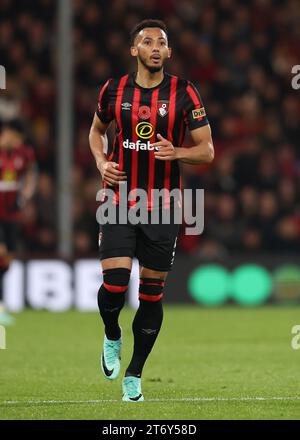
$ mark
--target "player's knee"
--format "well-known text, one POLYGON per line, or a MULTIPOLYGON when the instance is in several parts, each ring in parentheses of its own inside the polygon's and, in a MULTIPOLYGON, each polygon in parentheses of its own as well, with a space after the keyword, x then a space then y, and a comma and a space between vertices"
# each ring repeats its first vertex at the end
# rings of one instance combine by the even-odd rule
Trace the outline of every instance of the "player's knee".
POLYGON ((111 294, 125 294, 128 288, 130 277, 130 273, 131 273, 130 269, 124 268, 114 268, 110 269, 103 270, 103 286, 106 291, 111 294))
POLYGON ((140 279, 139 290, 139 298, 141 302, 150 303, 154 304, 162 301, 163 296, 164 280, 162 280, 158 278, 142 278, 140 279))

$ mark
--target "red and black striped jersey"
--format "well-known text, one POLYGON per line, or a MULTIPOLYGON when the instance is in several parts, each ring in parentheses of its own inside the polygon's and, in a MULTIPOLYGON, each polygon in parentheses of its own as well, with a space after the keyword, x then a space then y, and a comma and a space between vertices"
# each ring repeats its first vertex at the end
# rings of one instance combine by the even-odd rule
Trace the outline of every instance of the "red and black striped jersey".
MULTIPOLYGON (((108 123, 114 120, 116 124, 116 131, 113 144, 108 146, 107 156, 109 160, 119 163, 119 168, 127 173, 127 188, 128 192, 137 188, 145 189, 149 196, 152 189, 160 190, 164 188, 170 191, 175 188, 181 188, 180 168, 177 160, 167 161, 155 160, 153 143, 158 141, 157 133, 172 142, 174 146, 178 147, 182 146, 187 126, 191 130, 204 126, 208 123, 201 97, 195 86, 187 80, 165 73, 163 80, 159 85, 151 88, 143 88, 135 82, 136 73, 130 73, 118 79, 111 79, 106 82, 100 92, 96 113, 102 122, 108 123)), ((115 202, 118 203, 119 191, 116 187, 115 192, 115 202)), ((148 196, 148 209, 152 209, 152 199, 148 196)))
POLYGON ((31 146, 23 145, 23 144, 16 148, 17 149, 8 150, 1 148, 0 151, 0 221, 16 221, 18 218, 18 213, 19 209, 17 205, 17 197, 22 184, 22 179, 27 170, 35 163, 35 157, 34 152, 31 146))

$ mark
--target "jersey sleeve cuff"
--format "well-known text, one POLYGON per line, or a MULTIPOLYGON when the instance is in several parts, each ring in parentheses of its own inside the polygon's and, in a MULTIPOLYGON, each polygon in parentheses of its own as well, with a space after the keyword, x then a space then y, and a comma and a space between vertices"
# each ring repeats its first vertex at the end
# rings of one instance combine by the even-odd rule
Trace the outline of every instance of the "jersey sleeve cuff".
POLYGON ((206 118, 202 121, 200 121, 195 124, 195 122, 193 125, 189 125, 188 127, 190 131, 197 129, 209 124, 209 122, 207 118, 206 118))
POLYGON ((106 124, 110 122, 110 119, 106 117, 105 116, 101 111, 100 113, 97 109, 96 112, 95 112, 98 117, 102 122, 106 124))

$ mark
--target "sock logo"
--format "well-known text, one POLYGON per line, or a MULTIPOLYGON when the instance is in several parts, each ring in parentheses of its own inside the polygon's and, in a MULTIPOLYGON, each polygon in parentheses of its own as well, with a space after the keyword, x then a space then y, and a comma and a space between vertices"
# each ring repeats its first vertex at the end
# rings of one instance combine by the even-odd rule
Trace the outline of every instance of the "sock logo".
POLYGON ((116 307, 111 309, 105 308, 104 307, 104 311, 111 313, 112 313, 119 310, 119 307, 116 307))
POLYGON ((144 334, 151 335, 157 333, 157 329, 142 329, 142 331, 144 334))

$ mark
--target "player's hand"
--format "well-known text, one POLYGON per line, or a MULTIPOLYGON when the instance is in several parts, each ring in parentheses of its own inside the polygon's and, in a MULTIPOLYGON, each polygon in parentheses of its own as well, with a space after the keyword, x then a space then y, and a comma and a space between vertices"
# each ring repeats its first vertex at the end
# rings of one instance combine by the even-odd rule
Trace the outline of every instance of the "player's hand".
POLYGON ((101 174, 103 181, 104 181, 110 186, 116 186, 120 183, 127 180, 126 172, 119 170, 119 164, 115 162, 105 161, 107 162, 101 162, 98 166, 98 168, 101 174))
POLYGON ((172 142, 169 141, 159 134, 157 134, 158 139, 161 139, 157 142, 152 144, 154 148, 155 147, 159 147, 159 151, 155 150, 154 151, 155 158, 157 159, 166 161, 167 160, 174 160, 178 158, 177 155, 177 149, 173 146, 172 142))

